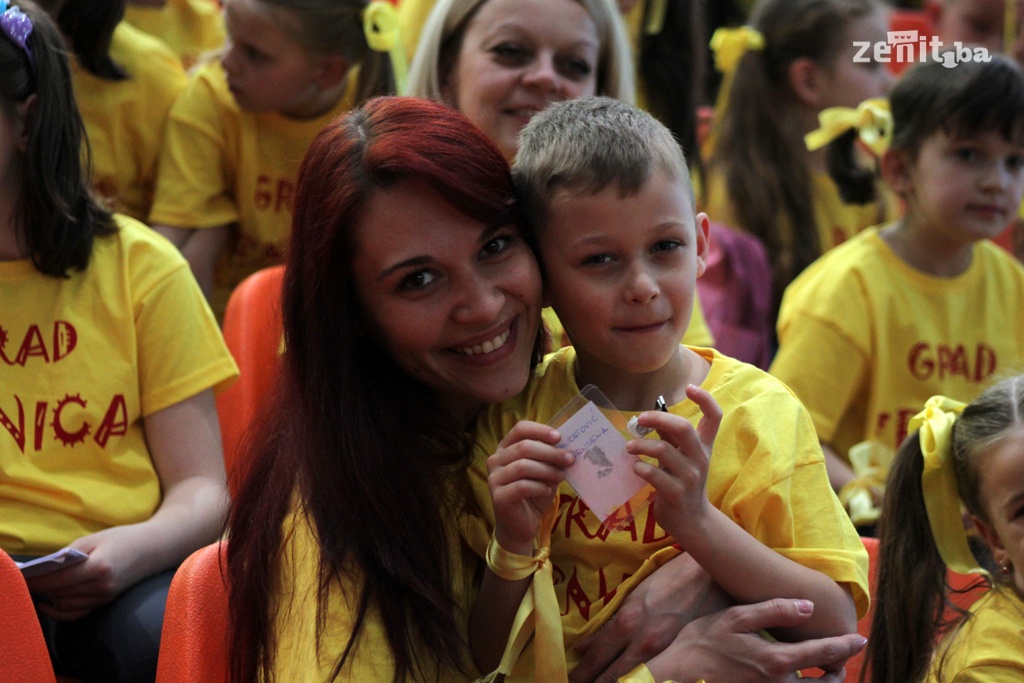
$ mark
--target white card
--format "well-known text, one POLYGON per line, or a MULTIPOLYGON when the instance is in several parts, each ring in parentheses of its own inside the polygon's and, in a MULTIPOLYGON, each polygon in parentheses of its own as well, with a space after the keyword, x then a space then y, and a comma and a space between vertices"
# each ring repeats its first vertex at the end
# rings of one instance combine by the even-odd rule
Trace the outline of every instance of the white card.
POLYGON ((626 451, 627 440, 592 401, 587 401, 583 406, 557 427, 562 438, 558 446, 572 451, 575 456, 575 462, 567 471, 567 479, 586 504, 603 522, 649 484, 633 472, 632 465, 639 459, 626 451))
POLYGON ((66 547, 54 553, 23 562, 16 562, 24 577, 29 578, 43 575, 64 567, 76 564, 85 560, 88 555, 76 549, 66 547))

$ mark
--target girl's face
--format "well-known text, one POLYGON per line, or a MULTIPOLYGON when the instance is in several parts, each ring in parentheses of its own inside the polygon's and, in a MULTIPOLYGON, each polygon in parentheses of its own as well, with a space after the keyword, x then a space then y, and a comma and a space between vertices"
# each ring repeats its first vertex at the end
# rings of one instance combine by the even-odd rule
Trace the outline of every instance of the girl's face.
POLYGON ((975 519, 976 525, 986 541, 991 546, 997 564, 1010 568, 1013 582, 1019 592, 1024 593, 1024 431, 1016 430, 1002 439, 989 451, 978 457, 979 479, 978 484, 990 522, 986 524, 975 519))
POLYGON ((443 88, 446 98, 494 141, 509 161, 516 155, 518 133, 534 114, 554 102, 595 94, 600 45, 593 21, 583 6, 575 0, 486 0, 467 25, 456 62, 444 79, 443 88))
POLYGON ((227 38, 221 61, 227 76, 228 86, 238 105, 243 111, 254 112, 277 111, 294 118, 311 118, 323 113, 324 106, 320 101, 321 88, 317 80, 324 66, 323 59, 308 53, 282 24, 283 12, 274 12, 259 0, 224 0, 224 14, 227 38))
POLYGON ((541 277, 532 252, 514 227, 490 228, 466 216, 421 180, 407 180, 372 194, 357 227, 353 271, 356 288, 366 317, 365 328, 387 349, 400 367, 420 382, 436 391, 457 417, 470 422, 482 403, 502 401, 520 392, 528 379, 532 354, 540 323, 541 277))
POLYGON ((996 132, 987 132, 971 138, 954 137, 940 131, 925 139, 915 159, 894 150, 902 161, 888 179, 895 190, 907 200, 906 222, 911 228, 927 232, 938 250, 942 244, 961 248, 980 239, 996 237, 1016 217, 1024 188, 1024 146, 1008 141, 996 132))
POLYGON ((821 79, 819 109, 837 106, 855 107, 865 100, 886 96, 893 82, 893 77, 884 63, 872 61, 866 62, 855 61, 854 57, 859 50, 853 41, 868 41, 872 44, 878 42, 887 43, 887 26, 885 14, 877 10, 850 23, 841 50, 820 72, 821 79))

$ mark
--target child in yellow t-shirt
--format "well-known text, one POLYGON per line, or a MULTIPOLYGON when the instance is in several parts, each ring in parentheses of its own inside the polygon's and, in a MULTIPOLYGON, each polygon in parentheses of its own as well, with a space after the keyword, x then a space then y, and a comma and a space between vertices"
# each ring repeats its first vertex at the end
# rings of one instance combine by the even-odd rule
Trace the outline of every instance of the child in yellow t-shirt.
POLYGON ((823 256, 790 285, 784 296, 778 324, 779 350, 769 371, 791 387, 810 412, 825 450, 831 481, 859 526, 875 522, 890 456, 906 436, 908 422, 928 396, 942 394, 966 401, 977 397, 1002 371, 1024 367, 1024 272, 1018 262, 990 242, 1016 215, 1024 187, 1024 75, 1014 61, 995 55, 990 62, 962 62, 951 67, 939 62, 916 64, 905 72, 891 93, 892 141, 881 159, 882 176, 907 205, 902 220, 867 230, 823 256))
MULTIPOLYGON (((71 77, 63 36, 47 15, 31 1, 11 6, 0 0, 0 539, 0 550, 27 561, 62 550, 80 559, 27 578, 58 674, 87 680, 132 681, 154 680, 166 594, 177 567, 190 553, 216 540, 222 531, 228 495, 213 392, 238 374, 211 312, 180 254, 149 228, 128 217, 110 213, 91 192, 82 159, 83 128, 69 84, 71 77)), ((13 674, 4 660, 0 677, 8 681, 13 674)))
POLYGON ((695 217, 688 172, 680 148, 666 128, 643 111, 608 98, 582 98, 557 104, 535 116, 524 130, 513 171, 534 226, 548 297, 574 344, 545 358, 522 395, 487 410, 479 423, 470 478, 483 515, 466 519, 467 539, 489 562, 471 622, 471 646, 481 670, 494 670, 527 584, 524 572, 507 571, 510 565, 533 566, 538 544, 544 569, 534 577, 537 631, 531 656, 516 657, 516 644, 501 669, 513 680, 558 680, 567 668, 563 649, 604 622, 633 584, 681 546, 735 601, 748 602, 783 596, 812 600, 817 608, 807 626, 775 634, 791 640, 851 632, 867 606, 866 553, 828 484, 824 462, 808 415, 785 387, 760 370, 710 351, 679 344, 689 319, 696 279, 704 270, 709 223, 704 213, 695 217), (620 409, 633 416, 664 396, 667 412, 640 412, 639 425, 657 430, 661 437, 629 441, 628 452, 642 457, 633 470, 657 489, 656 500, 624 528, 611 531, 563 480, 570 457, 558 447, 559 433, 545 424, 586 384, 594 384, 620 409), (560 617, 561 630, 549 628, 560 617))
POLYGON ((1024 626, 1024 520, 1020 512, 1024 501, 1024 376, 1018 375, 995 384, 968 405, 944 396, 932 396, 911 421, 911 433, 901 446, 892 467, 882 520, 875 609, 866 659, 876 683, 963 681, 1007 682, 1024 680, 1024 650, 1020 644, 1024 626), (978 586, 991 587, 954 624, 939 624, 948 603, 947 572, 978 575, 978 586), (992 558, 981 563, 993 569, 991 576, 982 569, 966 538, 961 510, 965 508, 992 558))
POLYGON ((291 221, 291 207, 299 164, 312 138, 333 118, 369 96, 393 90, 386 53, 372 51, 364 32, 364 2, 360 0, 319 0, 298 5, 286 0, 225 0, 223 9, 229 41, 219 60, 199 66, 171 110, 161 156, 151 223, 181 249, 218 314, 222 312, 232 288, 254 271, 282 261, 291 221))
POLYGON ((188 83, 184 68, 164 44, 121 21, 124 5, 110 2, 92 3, 43 3, 59 26, 73 56, 72 85, 89 143, 93 186, 114 210, 142 221, 147 219, 152 203, 160 151, 167 118, 174 101, 188 83))
POLYGON ((815 128, 819 111, 834 106, 855 106, 864 100, 885 96, 892 78, 884 64, 856 60, 857 42, 886 43, 887 27, 884 5, 876 0, 760 0, 752 10, 748 26, 734 30, 720 29, 711 43, 716 47, 716 66, 726 74, 718 102, 708 150, 707 181, 699 206, 718 221, 754 235, 764 243, 773 271, 772 324, 784 289, 795 276, 823 253, 886 217, 887 205, 868 196, 843 196, 828 174, 825 151, 807 151, 803 136, 815 128))

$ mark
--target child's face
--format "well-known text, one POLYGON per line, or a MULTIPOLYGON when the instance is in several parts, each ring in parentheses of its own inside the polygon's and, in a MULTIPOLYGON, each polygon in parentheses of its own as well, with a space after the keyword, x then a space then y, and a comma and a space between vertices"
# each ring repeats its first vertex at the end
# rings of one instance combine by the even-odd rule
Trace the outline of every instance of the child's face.
POLYGON ((859 50, 853 41, 867 41, 873 44, 877 42, 885 43, 887 38, 886 16, 878 10, 851 22, 846 32, 846 38, 840 51, 820 72, 820 99, 818 103, 820 109, 837 106, 855 107, 865 100, 886 96, 892 84, 893 78, 885 63, 855 61, 854 57, 859 50))
POLYGON ((1024 146, 1009 142, 996 132, 987 132, 971 138, 956 138, 939 131, 924 141, 915 160, 895 150, 903 161, 895 171, 887 176, 895 190, 907 200, 907 216, 910 221, 946 244, 962 246, 983 238, 994 238, 1017 216, 1024 184, 1024 146))
POLYGON ((942 0, 935 6, 935 33, 945 47, 952 47, 958 42, 985 47, 992 53, 1002 52, 1004 38, 1003 33, 1005 13, 1005 0, 942 0))
POLYGON ((319 92, 316 80, 320 61, 303 49, 271 14, 268 6, 257 0, 224 0, 224 11, 227 39, 222 60, 229 88, 239 107, 244 111, 255 112, 277 111, 298 118, 307 118, 320 113, 307 111, 319 92))
POLYGON ((574 0, 487 0, 470 21, 465 31, 456 63, 447 76, 443 88, 448 99, 495 142, 507 159, 513 159, 518 146, 517 137, 519 132, 536 112, 543 110, 552 103, 596 93, 600 44, 593 21, 582 4, 574 0))
POLYGON ((657 372, 678 354, 679 344, 688 325, 692 311, 696 278, 704 272, 707 252, 708 221, 703 213, 695 217, 687 185, 657 170, 634 196, 621 197, 617 182, 606 187, 596 194, 558 193, 548 206, 546 227, 539 231, 538 245, 545 272, 546 300, 555 310, 576 349, 582 366, 640 374, 657 372))
POLYGON ((978 466, 980 495, 989 517, 989 524, 979 524, 979 530, 992 548, 996 561, 1002 565, 1012 565, 1013 581, 1019 591, 1024 591, 1024 432, 1017 430, 1000 441, 990 451, 979 456, 978 466))

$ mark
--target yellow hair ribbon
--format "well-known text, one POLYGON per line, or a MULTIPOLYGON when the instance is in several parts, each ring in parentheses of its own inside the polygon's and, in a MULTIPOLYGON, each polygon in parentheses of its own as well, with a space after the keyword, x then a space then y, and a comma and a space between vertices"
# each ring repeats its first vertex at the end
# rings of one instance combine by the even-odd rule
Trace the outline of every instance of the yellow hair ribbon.
POLYGON ((403 94, 406 88, 408 65, 405 49, 401 37, 397 11, 392 3, 385 0, 374 0, 365 9, 363 13, 364 33, 369 47, 375 51, 389 54, 396 87, 397 94, 403 94))
POLYGON ((766 44, 763 34, 748 25, 735 28, 718 28, 711 38, 710 46, 714 53, 715 66, 724 76, 719 88, 710 129, 701 151, 704 158, 710 158, 717 143, 718 132, 727 107, 735 72, 743 56, 749 51, 763 51, 766 44))
POLYGON ((804 136, 807 149, 813 151, 825 146, 851 129, 858 130, 860 139, 877 155, 881 156, 888 147, 892 135, 893 121, 888 101, 882 97, 864 101, 855 109, 847 107, 833 107, 822 110, 818 115, 820 127, 804 136))
POLYGON ((875 501, 876 492, 884 492, 887 478, 894 454, 891 449, 877 442, 865 441, 852 446, 849 451, 849 459, 856 478, 844 485, 837 495, 848 512, 852 522, 856 527, 876 523, 881 512, 875 501))
POLYGON ((649 0, 649 10, 644 30, 644 35, 657 35, 662 32, 666 15, 667 14, 668 0, 649 0))
POLYGON ((953 426, 966 405, 943 396, 934 396, 927 401, 923 410, 911 419, 907 429, 911 432, 919 429, 919 440, 923 458, 922 489, 932 534, 943 561, 950 569, 961 574, 986 572, 980 568, 968 545, 961 514, 961 503, 957 491, 951 449, 951 439, 953 426))
POLYGON ((534 656, 533 680, 559 682, 567 681, 567 669, 561 619, 561 612, 554 589, 553 570, 550 558, 550 537, 558 510, 557 501, 553 500, 541 522, 537 551, 532 557, 511 553, 501 547, 492 535, 486 554, 487 565, 499 577, 512 581, 533 577, 531 584, 516 614, 504 654, 496 671, 481 679, 485 682, 494 681, 500 675, 508 675, 533 636, 534 656))
POLYGON ((765 38, 759 31, 748 26, 742 26, 737 28, 718 28, 713 35, 710 42, 710 46, 714 53, 715 68, 723 74, 731 74, 736 68, 741 58, 749 51, 759 51, 765 48, 765 38))

